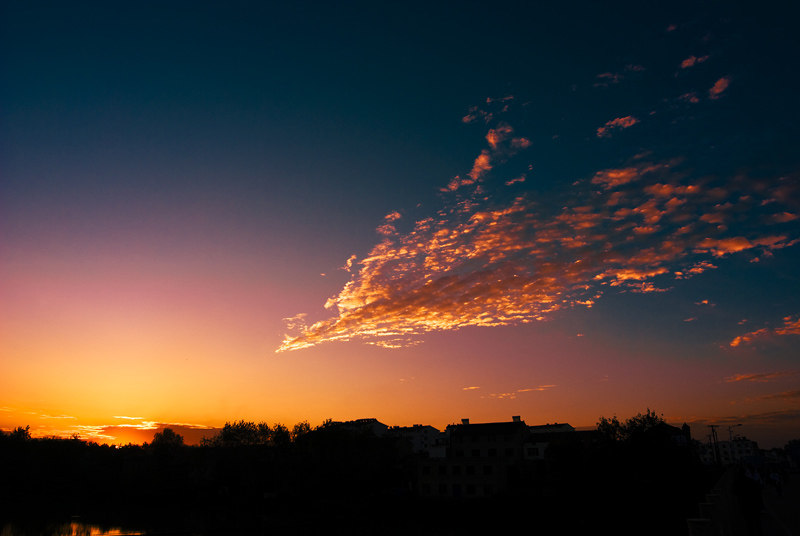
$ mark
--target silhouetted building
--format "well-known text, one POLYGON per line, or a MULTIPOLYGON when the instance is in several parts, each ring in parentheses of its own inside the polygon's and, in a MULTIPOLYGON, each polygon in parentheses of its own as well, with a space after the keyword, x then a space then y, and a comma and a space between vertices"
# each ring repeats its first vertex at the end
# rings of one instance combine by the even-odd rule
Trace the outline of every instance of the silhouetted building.
MULTIPOLYGON (((760 451, 756 442, 749 440, 745 437, 735 438, 731 441, 718 441, 721 465, 731 465, 741 463, 746 463, 757 464, 760 460, 760 451)), ((706 443, 700 445, 699 453, 702 461, 706 464, 712 465, 716 463, 713 445, 706 443)))
POLYGON ((429 425, 416 424, 409 427, 396 426, 389 428, 388 433, 389 436, 402 438, 408 440, 411 444, 413 453, 420 453, 424 452, 430 455, 439 447, 437 440, 440 435, 440 431, 429 425))
POLYGON ((529 432, 525 440, 523 450, 523 458, 528 461, 537 461, 544 460, 545 456, 545 452, 547 448, 553 440, 554 434, 557 440, 559 434, 575 432, 575 428, 566 423, 550 423, 543 425, 534 425, 527 428, 529 432))
POLYGON ((331 425, 341 427, 344 429, 355 432, 370 433, 376 437, 381 437, 386 436, 389 427, 374 418, 365 418, 351 421, 339 422, 334 421, 331 425))
POLYGON ((509 489, 518 479, 523 458, 523 447, 528 428, 519 417, 514 417, 511 422, 505 422, 470 424, 468 419, 464 419, 461 424, 449 425, 444 433, 449 443, 446 457, 419 460, 417 474, 418 493, 424 497, 436 497, 451 498, 491 496, 509 489))

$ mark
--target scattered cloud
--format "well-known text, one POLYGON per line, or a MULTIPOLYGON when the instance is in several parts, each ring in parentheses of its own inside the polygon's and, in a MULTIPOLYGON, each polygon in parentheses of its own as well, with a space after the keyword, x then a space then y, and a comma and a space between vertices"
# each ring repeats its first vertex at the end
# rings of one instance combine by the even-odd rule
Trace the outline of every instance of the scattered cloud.
POLYGON ((597 129, 597 137, 610 137, 613 130, 624 129, 628 128, 640 122, 638 118, 631 116, 625 116, 627 117, 622 117, 611 120, 605 123, 605 125, 597 129))
POLYGON ((485 398, 492 399, 516 399, 516 393, 494 393, 480 396, 480 398, 487 399, 485 398))
POLYGON ((766 340, 771 339, 777 336, 794 335, 800 335, 800 316, 796 319, 790 315, 784 318, 784 325, 777 328, 764 328, 750 332, 735 338, 729 343, 732 348, 743 344, 749 344, 756 340, 766 340))
MULTIPOLYGON (((569 193, 570 201, 561 205, 531 193, 521 194, 507 202, 495 202, 490 188, 505 186, 508 180, 489 180, 485 170, 507 163, 517 152, 514 141, 519 139, 511 126, 500 123, 487 130, 486 144, 468 175, 445 188, 441 211, 413 223, 410 231, 400 233, 395 225, 402 215, 393 211, 378 228, 379 241, 363 259, 349 258, 351 281, 324 305, 336 314, 308 325, 304 314, 287 319, 288 332, 277 352, 311 347, 323 342, 359 340, 392 348, 417 344, 425 333, 475 326, 497 326, 549 320, 567 308, 592 305, 607 291, 645 293, 669 291, 671 280, 683 280, 716 268, 713 260, 750 251, 762 254, 797 243, 794 226, 772 234, 762 223, 792 212, 797 187, 791 180, 769 188, 744 176, 694 178, 681 158, 651 161, 646 151, 615 167, 602 169, 574 182, 569 193)), ((788 322, 783 328, 754 332, 737 338, 732 347, 766 334, 785 334, 799 329, 798 322, 788 322)), ((622 117, 620 125, 634 124, 622 117)))
POLYGON ((794 370, 786 371, 768 373, 761 373, 739 374, 725 378, 725 382, 729 383, 742 382, 768 382, 778 378, 782 378, 788 376, 792 376, 800 373, 800 371, 794 370))
POLYGON ((682 61, 681 66, 682 70, 688 68, 700 63, 704 62, 709 59, 708 55, 697 57, 692 55, 682 61))
POLYGON ((723 92, 728 88, 730 81, 729 77, 721 77, 709 90, 709 99, 718 99, 723 92))
POLYGON ((779 393, 764 395, 750 399, 747 399, 748 402, 768 400, 800 400, 800 390, 792 390, 779 393))
POLYGON ((465 387, 461 390, 476 390, 481 388, 477 386, 471 386, 469 387, 465 387))
POLYGON ((523 172, 523 174, 508 181, 506 181, 505 185, 507 186, 511 186, 512 184, 524 182, 526 180, 526 176, 523 172))
POLYGON ((466 177, 455 176, 441 192, 455 191, 462 187, 482 181, 488 172, 493 168, 495 159, 500 159, 501 162, 515 155, 522 150, 527 149, 532 143, 526 138, 513 136, 514 130, 510 125, 500 122, 496 128, 490 129, 486 136, 486 140, 489 146, 488 150, 484 148, 474 161, 472 168, 466 177))
POLYGON ((776 223, 785 223, 796 220, 798 217, 797 215, 788 212, 784 212, 779 214, 775 214, 771 216, 772 221, 776 223))
POLYGON ((610 85, 616 84, 621 81, 622 77, 619 73, 604 72, 596 76, 596 82, 592 85, 595 87, 607 87, 610 85))
POLYGON ((516 392, 528 392, 545 391, 556 386, 557 385, 542 385, 535 388, 530 388, 520 389, 516 392))
POLYGON ((613 85, 618 84, 630 76, 631 73, 640 73, 645 71, 644 66, 633 64, 627 64, 621 72, 604 72, 596 75, 593 87, 604 88, 613 85))
POLYGON ((692 91, 684 94, 679 97, 680 100, 694 104, 699 103, 700 101, 699 97, 696 92, 692 91))

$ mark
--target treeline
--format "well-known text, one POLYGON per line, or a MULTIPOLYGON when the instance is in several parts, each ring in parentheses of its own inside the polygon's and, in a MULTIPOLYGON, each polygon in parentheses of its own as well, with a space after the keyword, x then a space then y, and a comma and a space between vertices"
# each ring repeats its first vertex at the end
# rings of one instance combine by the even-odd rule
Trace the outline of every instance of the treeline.
MULTIPOLYGON (((252 445, 284 446, 297 441, 298 439, 312 431, 311 427, 307 421, 303 421, 294 425, 291 430, 281 423, 277 423, 272 426, 265 422, 254 423, 242 420, 232 423, 227 422, 221 430, 209 438, 204 437, 201 441, 201 446, 221 447, 230 447, 252 445)), ((332 419, 328 419, 312 430, 319 430, 330 428, 333 424, 332 419)))
POLYGON ((513 527, 503 525, 509 511, 525 512, 533 504, 548 515, 537 520, 537 527, 559 529, 567 522, 569 531, 612 531, 618 534, 638 534, 645 525, 649 534, 673 534, 685 527, 685 518, 697 515, 697 506, 718 475, 701 464, 692 441, 683 446, 675 441, 676 430, 651 410, 624 420, 600 417, 596 431, 551 434, 543 460, 517 465, 508 476, 509 491, 486 500, 425 502, 417 497, 418 468, 425 464, 425 454, 413 453, 409 442, 398 437, 380 437, 328 420, 313 428, 305 421, 291 426, 241 421, 231 422, 196 446, 185 446, 184 438, 170 428, 157 432, 151 443, 113 447, 73 438, 32 438, 28 427, 0 434, 0 520, 18 512, 98 516, 136 528, 191 533, 237 529, 249 533, 318 533, 337 525, 350 533, 382 533, 387 526, 419 532, 418 520, 432 518, 427 524, 431 531, 472 534, 513 527))
POLYGON ((369 433, 335 425, 329 420, 313 428, 305 421, 291 427, 243 421, 229 423, 196 446, 186 446, 182 437, 169 427, 155 434, 152 443, 111 446, 73 438, 32 438, 28 426, 0 434, 0 522, 21 517, 71 516, 79 515, 129 526, 181 532, 238 528, 247 531, 267 523, 272 531, 292 529, 288 525, 300 519, 309 527, 316 526, 313 518, 335 517, 346 510, 372 519, 395 508, 406 499, 408 475, 404 463, 411 454, 409 446, 403 440, 375 437, 369 433))

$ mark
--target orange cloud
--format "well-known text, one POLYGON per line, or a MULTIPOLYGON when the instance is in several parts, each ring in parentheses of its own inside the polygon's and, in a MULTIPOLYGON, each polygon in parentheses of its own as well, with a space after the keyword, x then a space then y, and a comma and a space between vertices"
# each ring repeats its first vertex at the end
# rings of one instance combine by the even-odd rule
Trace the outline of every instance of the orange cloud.
POLYGON ((728 88, 730 81, 729 77, 723 77, 718 80, 709 90, 709 99, 718 99, 723 92, 728 88))
POLYGON ((640 122, 638 118, 631 116, 626 116, 608 121, 604 126, 597 129, 597 137, 610 137, 612 130, 628 128, 640 122))
POLYGON ((499 143, 508 139, 513 132, 513 129, 507 124, 502 123, 495 129, 490 129, 486 136, 486 138, 490 146, 494 150, 496 150, 499 143))
MULTIPOLYGON (((547 320, 563 309, 592 305, 602 296, 602 288, 641 293, 667 291, 669 279, 685 279, 715 268, 712 259, 753 249, 765 251, 795 244, 788 234, 764 235, 761 224, 767 216, 788 211, 774 190, 755 188, 749 180, 691 180, 678 161, 644 162, 639 156, 617 168, 600 170, 573 185, 573 201, 567 206, 543 202, 540 196, 522 195, 505 204, 495 204, 489 190, 494 184, 481 176, 491 164, 502 165, 513 151, 511 127, 497 125, 486 137, 488 145, 473 166, 474 175, 458 180, 444 191, 449 192, 480 178, 482 189, 457 196, 444 196, 445 209, 419 221, 407 233, 398 233, 394 226, 401 214, 391 212, 377 229, 381 239, 361 260, 350 259, 351 280, 325 305, 334 315, 309 324, 303 316, 290 318, 280 352, 310 347, 324 342, 358 340, 390 348, 416 344, 425 333, 474 326, 497 326, 547 320), (732 215, 725 226, 716 221, 715 214, 732 215)), ((800 330, 800 320, 769 332, 778 335, 800 330)), ((743 335, 733 346, 760 335, 761 331, 743 335)))
POLYGON ((484 150, 476 159, 470 172, 469 175, 473 181, 477 181, 487 172, 492 169, 491 158, 488 151, 484 150))
POLYGON ((738 336, 730 342, 730 346, 734 347, 752 342, 759 339, 768 339, 775 336, 800 335, 800 316, 795 320, 790 315, 784 318, 784 325, 777 328, 764 328, 738 336))
POLYGON ((618 73, 604 72, 596 76, 597 81, 592 85, 595 87, 606 87, 610 85, 619 83, 623 77, 618 73))
POLYGON ((725 382, 729 383, 745 381, 762 382, 767 382, 777 378, 798 374, 798 371, 794 370, 795 371, 786 371, 771 373, 769 373, 736 374, 736 375, 725 378, 725 382))
POLYGON ((798 217, 797 215, 788 212, 784 212, 779 214, 775 214, 771 216, 772 221, 778 223, 785 223, 796 220, 798 217))
POLYGON ((700 102, 700 100, 696 92, 689 92, 680 96, 679 95, 679 99, 686 102, 691 102, 689 103, 695 104, 700 102))
MULTIPOLYGON (((596 80, 592 87, 602 87, 602 88, 619 83, 629 75, 609 72, 606 72, 596 75, 596 80)), ((646 69, 642 66, 633 64, 627 64, 624 69, 624 73, 637 73, 642 72, 646 69)))
MULTIPOLYGON (((487 173, 493 168, 493 159, 498 156, 502 159, 508 158, 529 147, 532 143, 526 138, 512 136, 514 131, 512 127, 505 123, 500 122, 496 128, 490 129, 485 136, 490 149, 483 149, 474 162, 472 168, 465 178, 457 176, 449 182, 447 187, 441 191, 456 191, 461 187, 482 181, 487 173), (504 143, 510 140, 508 144, 504 143)), ((499 100, 506 100, 514 97, 507 97, 499 100)))
POLYGON ((698 63, 701 63, 709 59, 708 55, 703 56, 698 58, 693 55, 691 55, 681 63, 681 68, 684 69, 691 67, 698 63))

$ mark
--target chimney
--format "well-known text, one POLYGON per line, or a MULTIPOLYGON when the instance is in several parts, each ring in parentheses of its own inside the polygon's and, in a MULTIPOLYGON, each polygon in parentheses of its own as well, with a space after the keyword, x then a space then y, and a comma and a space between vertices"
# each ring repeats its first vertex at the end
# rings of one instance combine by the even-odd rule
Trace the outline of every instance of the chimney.
POLYGON ((463 419, 462 420, 462 425, 468 425, 469 423, 469 419, 467 418, 463 419))
POLYGON ((519 416, 512 416, 512 421, 516 423, 521 422, 521 417, 519 416))

